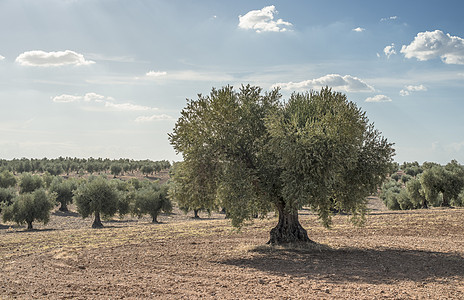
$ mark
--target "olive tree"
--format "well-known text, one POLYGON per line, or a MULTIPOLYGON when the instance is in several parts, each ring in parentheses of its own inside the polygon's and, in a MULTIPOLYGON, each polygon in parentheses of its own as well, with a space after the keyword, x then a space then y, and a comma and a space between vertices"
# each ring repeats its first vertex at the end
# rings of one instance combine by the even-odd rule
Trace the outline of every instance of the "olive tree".
POLYGON ((52 180, 49 191, 56 193, 56 199, 60 204, 59 210, 64 212, 68 212, 68 204, 71 203, 74 195, 74 191, 78 187, 75 181, 71 179, 64 180, 62 177, 57 176, 52 180))
POLYGON ((55 201, 54 194, 47 194, 45 190, 42 188, 30 193, 22 193, 15 197, 12 204, 4 208, 3 213, 3 221, 13 221, 21 225, 22 224, 27 223, 27 230, 33 230, 33 221, 38 221, 47 224, 50 218, 50 211, 54 206, 55 201))
POLYGON ((140 217, 145 214, 149 214, 152 218, 152 223, 158 223, 157 216, 162 212, 168 213, 172 211, 172 205, 168 197, 168 186, 165 184, 160 186, 157 182, 148 184, 144 187, 136 191, 135 196, 134 211, 133 209, 134 214, 140 217))
POLYGON ((14 175, 10 172, 6 170, 4 170, 4 171, 0 173, 0 188, 4 188, 13 187, 16 185, 17 181, 14 175))
POLYGON ((30 193, 44 186, 44 183, 42 179, 39 175, 33 175, 30 173, 24 173, 20 178, 19 186, 20 190, 20 193, 30 193))
POLYGON ((424 193, 425 197, 429 203, 436 202, 440 194, 442 194, 442 200, 440 205, 444 207, 450 207, 450 202, 457 198, 464 187, 464 171, 463 167, 453 160, 445 166, 434 165, 424 171, 420 178, 420 180, 424 193))
POLYGON ((77 206, 78 213, 84 218, 88 217, 89 215, 94 214, 94 221, 91 228, 102 228, 101 215, 102 214, 109 217, 113 216, 117 212, 117 208, 119 194, 116 188, 108 179, 101 177, 91 177, 88 182, 83 184, 78 187, 74 194, 73 200, 77 206))
POLYGON ((393 151, 392 146, 373 126, 361 110, 343 94, 324 88, 319 92, 294 93, 287 102, 282 102, 278 88, 263 94, 261 88, 247 85, 236 91, 230 86, 214 90, 207 96, 199 95, 198 100, 189 100, 169 137, 172 145, 178 153, 182 153, 186 170, 180 180, 174 176, 175 188, 183 187, 182 196, 194 200, 195 195, 201 194, 206 206, 214 198, 218 205, 225 208, 234 225, 238 227, 258 214, 263 215, 273 210, 278 212, 278 225, 271 230, 269 244, 279 244, 310 241, 306 231, 299 222, 297 211, 306 205, 316 212, 324 225, 329 226, 331 222, 331 210, 336 209, 351 212, 354 223, 363 221, 366 210, 366 197, 375 191, 391 169, 393 151), (211 186, 203 189, 196 182, 207 182, 211 186))

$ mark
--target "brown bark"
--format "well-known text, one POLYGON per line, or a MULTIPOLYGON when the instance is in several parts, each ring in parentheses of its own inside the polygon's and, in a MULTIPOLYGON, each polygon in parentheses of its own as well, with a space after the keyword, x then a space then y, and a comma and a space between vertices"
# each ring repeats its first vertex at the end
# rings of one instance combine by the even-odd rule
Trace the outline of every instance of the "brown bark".
POLYGON ((95 217, 94 221, 92 225, 92 228, 102 228, 104 227, 102 223, 100 218, 100 214, 99 212, 95 212, 95 217))
POLYGON ((27 230, 33 230, 32 221, 26 221, 27 223, 27 230))
POLYGON ((298 217, 298 211, 290 211, 285 208, 285 203, 282 199, 277 205, 278 212, 279 216, 279 220, 277 226, 271 230, 270 235, 270 239, 267 244, 278 244, 276 245, 299 243, 305 243, 312 242, 307 235, 307 231, 303 228, 299 222, 298 217))
POLYGON ((67 203, 65 202, 61 202, 61 204, 59 210, 63 212, 67 212, 69 211, 67 205, 67 203))

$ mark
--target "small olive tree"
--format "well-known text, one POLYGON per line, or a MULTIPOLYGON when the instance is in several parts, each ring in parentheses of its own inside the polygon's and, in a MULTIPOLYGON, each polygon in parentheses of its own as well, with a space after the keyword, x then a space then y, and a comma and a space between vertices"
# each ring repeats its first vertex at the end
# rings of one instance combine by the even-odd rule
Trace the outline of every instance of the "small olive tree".
POLYGON ((56 193, 56 200, 61 204, 59 210, 64 212, 68 212, 68 204, 72 202, 74 192, 77 188, 77 185, 75 181, 71 179, 65 180, 61 177, 56 176, 51 183, 50 187, 50 191, 56 193))
POLYGON ((39 175, 33 175, 30 173, 26 173, 21 176, 19 184, 20 192, 21 193, 30 193, 34 191, 43 187, 44 183, 42 179, 39 175))
POLYGON ((101 177, 90 177, 88 182, 79 186, 75 192, 73 200, 77 206, 78 213, 82 215, 84 219, 93 213, 95 217, 91 228, 102 228, 103 226, 101 219, 101 214, 108 217, 113 216, 117 211, 117 206, 119 194, 116 188, 108 179, 101 177))
POLYGON ((47 194, 45 190, 42 188, 36 190, 32 193, 23 193, 14 198, 13 203, 10 205, 5 207, 3 211, 3 221, 13 221, 21 225, 22 224, 27 223, 27 230, 33 230, 33 221, 38 221, 47 224, 50 218, 50 210, 54 207, 55 199, 55 194, 47 194))
POLYGON ((172 205, 168 197, 168 185, 160 185, 157 183, 152 183, 138 190, 135 195, 134 214, 140 217, 145 214, 149 214, 152 218, 152 223, 158 223, 157 218, 161 211, 167 213, 172 211, 172 205))
POLYGON ((0 173, 0 188, 4 188, 13 187, 16 185, 17 181, 14 175, 10 172, 6 170, 4 170, 4 171, 0 173))

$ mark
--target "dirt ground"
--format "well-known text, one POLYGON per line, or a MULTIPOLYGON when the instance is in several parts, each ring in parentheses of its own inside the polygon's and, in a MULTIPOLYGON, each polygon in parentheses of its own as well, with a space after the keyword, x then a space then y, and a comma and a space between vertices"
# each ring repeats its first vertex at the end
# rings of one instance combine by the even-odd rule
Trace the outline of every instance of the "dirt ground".
POLYGON ((377 199, 371 199, 370 206, 372 210, 364 227, 353 227, 346 216, 335 216, 332 230, 324 229, 317 221, 317 217, 306 210, 301 210, 301 223, 308 231, 310 238, 317 244, 304 249, 265 246, 271 228, 277 223, 275 218, 259 220, 237 232, 221 214, 203 215, 201 220, 194 220, 178 211, 160 217, 161 224, 151 224, 148 218, 104 221, 105 228, 97 230, 91 229, 91 219, 83 219, 75 213, 64 214, 56 211, 48 225, 34 224, 37 230, 29 232, 12 224, 0 225, 0 299, 195 299, 199 298, 214 299, 464 299, 464 209, 436 209, 397 212, 387 211, 377 199))

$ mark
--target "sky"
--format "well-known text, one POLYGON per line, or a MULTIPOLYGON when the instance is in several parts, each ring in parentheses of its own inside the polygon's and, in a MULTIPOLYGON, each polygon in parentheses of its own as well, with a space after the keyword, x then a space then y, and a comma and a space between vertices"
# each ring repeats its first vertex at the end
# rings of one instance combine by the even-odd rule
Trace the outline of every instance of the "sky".
POLYGON ((293 92, 316 91, 325 85, 343 93, 365 111, 370 121, 394 146, 396 151, 395 162, 427 161, 445 164, 453 159, 464 164, 464 1, 371 1, 347 0, 306 1, 134 0, 0 0, 0 159, 22 158, 90 157, 144 159, 177 161, 182 160, 169 143, 168 136, 187 101, 226 85, 238 88, 243 84, 257 85, 267 91, 279 85, 284 100, 293 92))

